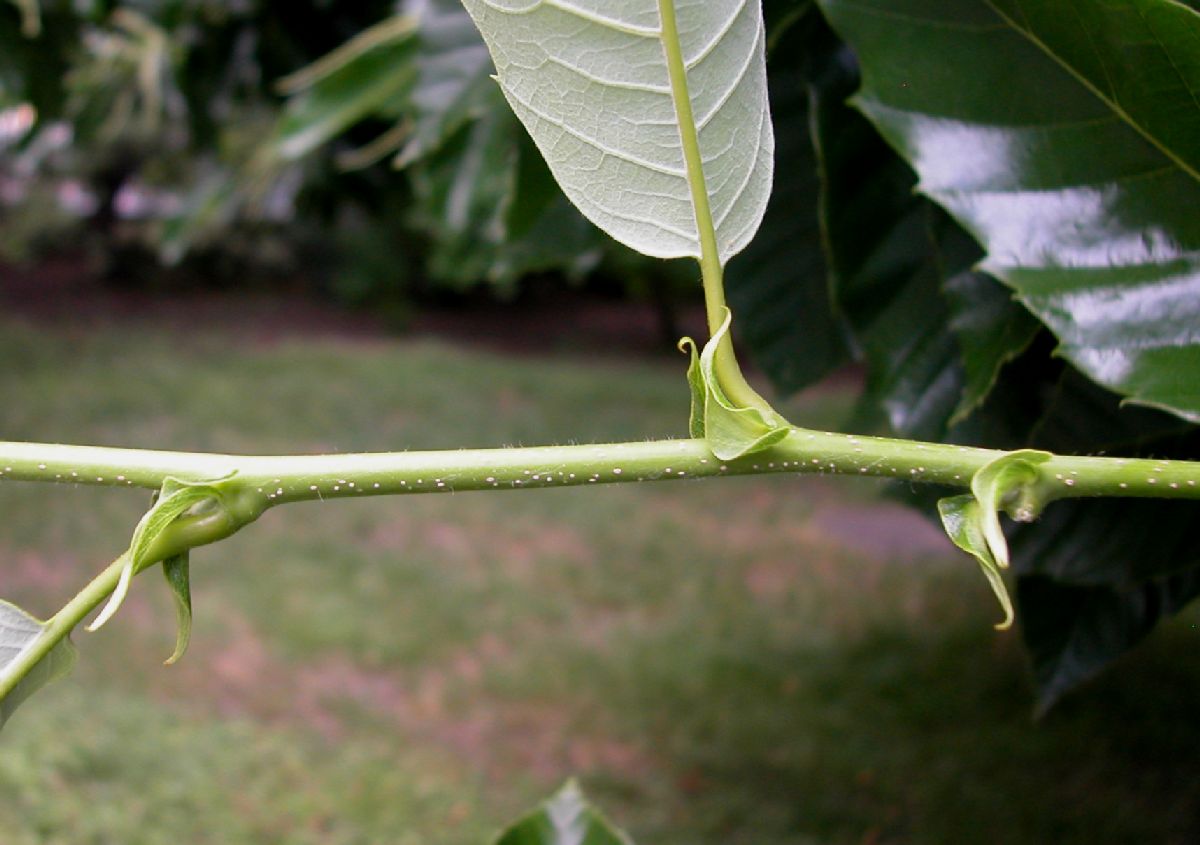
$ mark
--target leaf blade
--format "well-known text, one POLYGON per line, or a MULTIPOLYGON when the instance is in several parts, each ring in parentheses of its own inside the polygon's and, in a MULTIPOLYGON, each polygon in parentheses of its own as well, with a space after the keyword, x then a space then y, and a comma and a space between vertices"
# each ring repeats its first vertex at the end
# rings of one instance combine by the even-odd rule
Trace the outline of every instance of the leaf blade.
MULTIPOLYGON (((46 636, 47 625, 9 602, 0 600, 0 689, 7 687, 12 681, 20 660, 29 650, 37 647, 39 639, 46 636)), ((6 694, 0 694, 0 730, 20 704, 42 687, 68 674, 75 664, 77 657, 76 649, 67 636, 62 638, 52 646, 47 654, 25 672, 8 690, 6 694)))
POLYGON ((1192 211, 1200 196, 1190 144, 1200 139, 1200 16, 1181 4, 1159 0, 1134 0, 1119 4, 1074 0, 1075 15, 1063 15, 1061 2, 1025 0, 961 3, 950 0, 903 0, 899 2, 822 0, 822 8, 857 51, 864 66, 864 86, 855 103, 920 174, 920 190, 949 211, 987 250, 982 268, 1015 290, 1021 301, 1059 338, 1060 353, 1096 381, 1135 402, 1160 407, 1191 421, 1200 421, 1200 393, 1190 375, 1200 366, 1200 295, 1200 228, 1192 211), (1179 80, 1165 93, 1154 91, 1174 64, 1179 80), (1166 36, 1159 25, 1168 19, 1177 29, 1166 36), (1136 102, 1145 113, 1130 116, 1136 102))
POLYGON ((1017 581, 1017 600, 1021 609, 1023 637, 1030 655, 1037 687, 1036 715, 1044 715, 1066 694, 1097 675, 1114 659, 1142 640, 1161 619, 1177 612, 1200 593, 1200 569, 1194 568, 1134 585, 1108 584, 1089 586, 1059 582, 1042 576, 1020 576, 1017 581))
MULTIPOLYGON (((585 216, 617 240, 651 257, 701 257, 703 222, 692 197, 684 145, 667 62, 666 28, 655 4, 641 0, 531 3, 463 0, 492 53, 503 94, 540 149, 562 189, 585 216)), ((748 243, 762 218, 772 179, 774 140, 766 97, 765 38, 760 3, 747 0, 715 0, 681 8, 678 48, 683 57, 719 255, 722 264, 748 243)))

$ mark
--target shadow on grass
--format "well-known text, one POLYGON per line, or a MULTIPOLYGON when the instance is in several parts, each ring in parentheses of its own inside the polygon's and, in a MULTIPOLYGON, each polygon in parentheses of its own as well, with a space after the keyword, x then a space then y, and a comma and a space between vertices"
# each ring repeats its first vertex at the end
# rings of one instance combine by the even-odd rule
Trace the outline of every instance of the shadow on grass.
MULTIPOLYGON (((853 640, 815 648, 740 643, 731 631, 727 649, 688 661, 687 633, 679 631, 655 649, 654 668, 639 672, 644 684, 629 709, 652 715, 640 724, 653 746, 664 749, 677 791, 669 818, 647 823, 641 834, 645 842, 695 842, 670 830, 684 817, 711 842, 744 843, 870 842, 972 843, 1089 842, 1200 842, 1200 733, 1194 727, 1200 701, 1200 659, 1194 625, 1182 620, 1039 722, 1033 722, 1027 668, 1012 636, 998 638, 975 618, 949 625, 937 617, 919 628, 885 624, 853 640)), ((612 799, 639 804, 665 796, 635 795, 610 779, 600 779, 612 799)))

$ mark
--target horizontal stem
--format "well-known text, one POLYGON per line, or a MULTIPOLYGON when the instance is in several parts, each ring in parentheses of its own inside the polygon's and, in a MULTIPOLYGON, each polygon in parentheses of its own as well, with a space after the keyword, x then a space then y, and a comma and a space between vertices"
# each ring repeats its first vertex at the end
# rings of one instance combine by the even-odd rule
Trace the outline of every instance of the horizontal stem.
MULTIPOLYGON (((496 489, 522 489, 773 473, 834 474, 892 478, 966 488, 976 470, 1006 453, 997 450, 794 429, 782 442, 766 451, 724 462, 712 455, 703 439, 689 439, 541 447, 282 456, 242 456, 0 441, 0 480, 43 481, 79 484, 159 488, 167 476, 196 481, 221 478, 236 472, 236 483, 246 495, 261 496, 262 507, 304 500, 496 489)), ((1200 498, 1200 464, 1192 462, 1121 458, 1056 456, 1039 467, 1052 482, 1051 498, 1105 496, 1200 498)))
MULTIPOLYGON (((794 429, 776 446, 751 456, 725 462, 715 457, 701 439, 518 448, 280 456, 242 456, 0 441, 0 480, 159 488, 168 476, 191 481, 218 480, 231 491, 224 503, 233 510, 181 519, 165 531, 148 558, 155 560, 225 537, 273 505, 305 500, 494 489, 505 490, 772 473, 835 474, 890 478, 968 488, 973 473, 1006 453, 994 450, 794 429)), ((1200 498, 1200 463, 1143 459, 1055 456, 1038 466, 1046 499, 1092 496, 1200 498)), ((126 558, 122 555, 51 619, 39 640, 0 681, 0 699, 114 590, 126 558)))

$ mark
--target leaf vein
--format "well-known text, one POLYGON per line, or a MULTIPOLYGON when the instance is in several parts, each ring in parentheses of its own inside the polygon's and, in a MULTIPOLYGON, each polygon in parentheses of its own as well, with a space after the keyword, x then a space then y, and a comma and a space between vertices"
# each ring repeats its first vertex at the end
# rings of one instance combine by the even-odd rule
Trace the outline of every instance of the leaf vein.
POLYGON ((701 132, 708 124, 725 106, 733 96, 748 76, 750 69, 755 66, 763 25, 760 19, 756 28, 755 38, 740 69, 726 90, 709 112, 697 122, 697 132, 701 132))
POLYGON ((679 178, 685 178, 686 174, 682 169, 677 169, 641 158, 627 151, 606 145, 569 125, 564 121, 547 114, 516 94, 510 87, 505 86, 504 90, 512 99, 536 118, 558 128, 567 134, 593 147, 605 155, 611 156, 651 171, 679 178))
POLYGON ((491 0, 478 0, 481 4, 499 13, 514 16, 527 15, 535 12, 542 7, 552 8, 587 21, 621 32, 640 37, 658 38, 661 32, 657 27, 642 27, 582 9, 564 0, 540 0, 523 9, 515 9, 504 7, 491 0))

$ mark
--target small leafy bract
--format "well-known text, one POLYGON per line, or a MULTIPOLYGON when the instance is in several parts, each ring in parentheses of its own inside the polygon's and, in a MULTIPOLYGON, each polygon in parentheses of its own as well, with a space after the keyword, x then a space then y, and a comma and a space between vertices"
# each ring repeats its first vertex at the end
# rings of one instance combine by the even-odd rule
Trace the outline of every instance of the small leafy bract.
POLYGON ((1002 575, 1002 565, 995 557, 984 533, 985 512, 978 501, 970 494, 941 499, 938 503, 938 511, 947 535, 956 546, 975 557, 998 600, 1004 613, 1004 619, 995 626, 999 631, 1009 628, 1014 620, 1013 605, 1002 575))
POLYGON ((685 151, 668 68, 668 51, 681 53, 719 256, 722 264, 742 249, 753 236, 764 213, 772 181, 774 140, 767 100, 764 27, 759 0, 715 0, 677 5, 677 41, 664 25, 661 8, 675 0, 463 0, 491 51, 505 96, 539 148, 567 196, 594 223, 618 241, 654 257, 701 257, 701 236, 685 159, 685 151))
POLYGON ((1006 618, 995 627, 1005 629, 1011 626, 1014 616, 1012 603, 1000 571, 1009 567, 1009 549, 999 521, 999 510, 1004 509, 1016 514, 1024 521, 1034 518, 1045 504, 1038 466, 1053 457, 1050 453, 1034 450, 1019 450, 1001 456, 978 470, 971 480, 972 494, 945 498, 937 503, 944 529, 954 544, 976 558, 1002 606, 1006 618))
POLYGON ((190 581, 190 562, 188 553, 184 552, 163 561, 163 572, 174 601, 177 618, 177 637, 175 649, 171 656, 165 661, 165 665, 172 665, 178 661, 186 651, 190 641, 192 625, 192 611, 190 581))
POLYGON ((731 460, 769 448, 784 439, 792 429, 787 422, 758 408, 740 407, 729 399, 722 387, 715 366, 716 351, 729 333, 732 315, 726 308, 724 322, 698 355, 692 338, 683 338, 678 347, 692 355, 687 376, 691 393, 690 434, 694 437, 706 439, 713 454, 723 460, 731 460))
POLYGON ((570 780, 556 794, 535 810, 517 822, 498 837, 493 845, 633 845, 625 833, 612 825, 588 803, 576 783, 570 780))
POLYGON ((221 494, 219 484, 226 479, 219 479, 212 482, 191 482, 168 477, 164 481, 160 494, 153 506, 142 518, 135 529, 129 549, 124 555, 125 564, 116 588, 103 609, 88 627, 87 631, 96 631, 108 622, 123 603, 133 577, 156 561, 147 559, 149 551, 165 530, 182 515, 195 508, 210 504, 219 506, 221 494))

